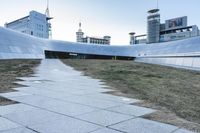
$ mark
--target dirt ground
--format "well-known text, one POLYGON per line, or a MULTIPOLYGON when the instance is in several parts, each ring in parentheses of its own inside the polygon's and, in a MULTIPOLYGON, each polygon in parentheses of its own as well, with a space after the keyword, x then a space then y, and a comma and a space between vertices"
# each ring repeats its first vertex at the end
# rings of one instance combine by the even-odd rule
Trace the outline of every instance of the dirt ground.
MULTIPOLYGON (((40 60, 0 60, 0 93, 13 92, 11 91, 15 91, 11 89, 22 86, 15 83, 13 82, 18 81, 16 78, 17 77, 26 77, 31 76, 34 72, 34 68, 40 64, 40 60)), ((16 103, 17 102, 13 101, 7 99, 0 96, 0 106, 16 103)))
POLYGON ((71 66, 75 68, 76 70, 83 71, 85 75, 93 76, 91 77, 101 79, 108 85, 115 89, 114 95, 121 95, 142 100, 142 101, 136 104, 140 106, 148 107, 160 110, 155 113, 143 117, 153 120, 159 121, 170 124, 189 129, 193 131, 200 132, 200 76, 200 72, 194 71, 161 66, 157 65, 153 65, 133 62, 134 61, 94 60, 69 60, 61 60, 66 64, 71 66))

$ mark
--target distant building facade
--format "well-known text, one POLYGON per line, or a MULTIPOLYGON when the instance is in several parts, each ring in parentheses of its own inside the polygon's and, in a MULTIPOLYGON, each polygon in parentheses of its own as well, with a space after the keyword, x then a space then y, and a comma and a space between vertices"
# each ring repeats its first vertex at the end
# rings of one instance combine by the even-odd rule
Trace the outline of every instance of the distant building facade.
POLYGON ((93 44, 97 44, 110 45, 111 37, 109 36, 105 36, 101 38, 99 37, 87 37, 89 36, 84 37, 84 33, 81 28, 81 23, 79 23, 79 29, 77 33, 76 31, 76 38, 77 42, 84 43, 93 44))
POLYGON ((160 14, 158 13, 159 11, 159 9, 156 9, 148 11, 149 14, 147 18, 147 43, 155 43, 159 42, 160 30, 160 14))
POLYGON ((139 35, 135 36, 135 34, 130 36, 132 37, 130 38, 134 38, 134 42, 132 41, 133 39, 131 39, 130 43, 131 45, 136 44, 146 43, 148 44, 155 43, 172 41, 184 39, 192 37, 195 37, 200 35, 200 30, 199 32, 198 26, 194 25, 190 26, 187 25, 187 16, 180 17, 172 19, 166 20, 165 23, 160 23, 160 18, 159 9, 155 9, 148 11, 149 14, 147 18, 147 34, 143 35, 139 35))
POLYGON ((28 16, 26 16, 22 18, 16 20, 5 24, 5 27, 8 28, 21 32, 27 34, 37 37, 42 38, 50 38, 51 34, 51 25, 50 20, 53 19, 44 14, 42 14, 36 11, 31 11, 28 16))
POLYGON ((185 17, 173 18, 175 19, 166 20, 164 24, 161 24, 160 37, 160 42, 164 42, 174 40, 178 40, 192 37, 199 36, 199 30, 197 26, 196 25, 188 26, 187 23, 187 16, 183 16, 185 17))

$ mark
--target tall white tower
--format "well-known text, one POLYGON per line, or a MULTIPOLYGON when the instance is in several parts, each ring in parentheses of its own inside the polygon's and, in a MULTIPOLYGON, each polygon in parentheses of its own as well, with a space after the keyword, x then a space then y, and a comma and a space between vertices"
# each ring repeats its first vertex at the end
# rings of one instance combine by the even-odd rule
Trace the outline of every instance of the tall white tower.
POLYGON ((81 25, 81 21, 79 24, 79 28, 78 32, 76 32, 77 43, 78 42, 82 42, 83 36, 84 36, 84 32, 82 32, 81 25))
POLYGON ((47 7, 45 13, 45 14, 47 18, 47 22, 48 32, 47 30, 50 40, 52 37, 52 26, 50 21, 52 18, 51 16, 50 18, 49 4, 49 0, 47 0, 47 7))

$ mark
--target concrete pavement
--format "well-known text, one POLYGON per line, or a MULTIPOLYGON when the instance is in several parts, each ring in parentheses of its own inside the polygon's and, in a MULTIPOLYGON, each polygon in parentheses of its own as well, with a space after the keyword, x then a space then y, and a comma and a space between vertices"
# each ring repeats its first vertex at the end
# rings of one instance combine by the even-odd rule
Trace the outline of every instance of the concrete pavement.
POLYGON ((0 94, 2 96, 20 102, 19 104, 4 106, 0 106, 0 133, 193 133, 178 127, 149 120, 141 118, 141 116, 157 111, 152 109, 130 105, 130 103, 138 102, 138 100, 115 96, 103 93, 104 92, 113 91, 106 88, 107 87, 104 83, 97 79, 93 79, 84 75, 80 72, 76 71, 72 68, 65 65, 60 60, 43 60, 41 64, 38 68, 34 77, 29 77, 19 78, 24 80, 17 83, 29 86, 27 87, 16 88, 17 92, 6 93, 0 94))

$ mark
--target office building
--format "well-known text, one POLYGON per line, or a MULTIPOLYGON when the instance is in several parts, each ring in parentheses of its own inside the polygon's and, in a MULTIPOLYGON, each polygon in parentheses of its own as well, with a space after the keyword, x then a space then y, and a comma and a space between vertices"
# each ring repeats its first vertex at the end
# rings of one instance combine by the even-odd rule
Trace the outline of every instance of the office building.
MULTIPOLYGON (((10 29, 14 30, 30 35, 41 38, 51 38, 51 25, 50 21, 52 18, 48 16, 46 15, 48 14, 43 14, 36 11, 31 11, 28 16, 26 16, 22 18, 16 20, 5 24, 5 27, 10 29)), ((49 13, 49 10, 47 10, 47 13, 49 13)))
POLYGON ((199 32, 198 26, 194 25, 188 26, 187 17, 188 16, 179 17, 171 19, 165 21, 165 23, 160 23, 160 18, 159 9, 154 9, 147 12, 149 13, 149 14, 147 18, 147 34, 134 36, 136 35, 135 34, 131 36, 130 42, 132 42, 131 45, 136 44, 146 43, 148 44, 155 43, 172 41, 184 39, 198 36, 200 35, 199 32), (133 39, 134 37, 134 42, 132 41, 133 39))
POLYGON ((199 30, 197 26, 195 25, 188 26, 187 23, 187 16, 182 16, 184 17, 173 18, 175 19, 166 20, 164 24, 161 24, 160 37, 160 42, 164 42, 173 40, 177 40, 193 37, 199 36, 199 30))
POLYGON ((110 36, 98 37, 87 37, 89 36, 84 37, 84 33, 81 28, 81 23, 79 23, 79 29, 77 33, 76 31, 76 41, 80 43, 96 44, 110 45, 111 37, 110 36))

